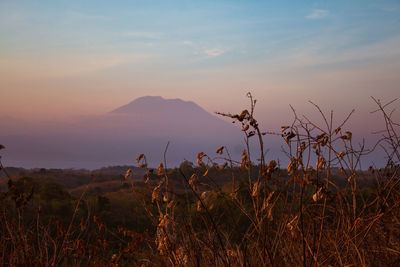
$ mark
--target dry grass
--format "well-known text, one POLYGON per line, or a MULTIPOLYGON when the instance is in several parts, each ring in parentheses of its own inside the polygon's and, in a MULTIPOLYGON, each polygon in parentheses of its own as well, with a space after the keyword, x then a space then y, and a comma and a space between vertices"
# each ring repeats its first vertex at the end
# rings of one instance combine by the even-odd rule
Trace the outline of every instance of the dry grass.
MULTIPOLYGON (((167 168, 167 145, 164 155, 164 161, 157 169, 157 179, 150 179, 146 156, 142 154, 135 160, 145 171, 148 178, 139 190, 132 181, 130 187, 132 194, 146 211, 153 224, 154 232, 139 234, 132 229, 121 229, 114 233, 94 214, 86 213, 86 217, 79 216, 79 208, 84 202, 84 197, 89 186, 84 189, 76 203, 76 209, 69 224, 65 226, 56 221, 41 224, 39 210, 35 222, 26 222, 23 217, 24 209, 32 196, 29 190, 19 191, 10 183, 8 193, 2 194, 1 249, 0 261, 5 265, 46 265, 151 266, 368 266, 400 265, 400 202, 399 171, 400 165, 398 124, 393 121, 388 110, 393 103, 383 104, 373 98, 386 125, 379 142, 372 149, 383 148, 387 154, 387 166, 379 169, 370 168, 369 173, 375 180, 369 187, 361 188, 360 182, 365 174, 361 169, 362 157, 372 152, 363 146, 354 146, 352 133, 346 127, 346 123, 351 114, 339 124, 334 124, 333 113, 326 114, 313 103, 323 122, 320 126, 293 110, 294 118, 291 124, 282 127, 281 133, 286 145, 286 153, 291 163, 282 170, 275 160, 265 162, 263 136, 270 133, 262 132, 254 115, 255 101, 249 93, 250 108, 238 114, 220 114, 241 123, 247 147, 243 152, 241 162, 234 161, 225 147, 217 148, 216 157, 199 152, 196 166, 191 174, 181 168, 180 173, 185 190, 176 190, 176 184, 169 180, 171 173, 167 168), (231 173, 231 182, 223 186, 218 182, 218 173, 231 173), (260 151, 250 151, 249 141, 256 137, 260 151), (335 171, 337 167, 345 181, 344 185, 339 185, 335 171)), ((125 177, 128 182, 132 173, 128 170, 125 177)), ((116 186, 115 181, 106 186, 116 186)))

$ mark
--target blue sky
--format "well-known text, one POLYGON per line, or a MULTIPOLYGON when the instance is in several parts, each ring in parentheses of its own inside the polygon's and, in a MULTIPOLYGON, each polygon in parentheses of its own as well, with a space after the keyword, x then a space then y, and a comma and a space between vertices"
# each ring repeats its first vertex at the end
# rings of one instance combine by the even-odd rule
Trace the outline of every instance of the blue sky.
MULTIPOLYGON (((0 86, 4 103, 0 108, 2 115, 30 118, 52 116, 65 116, 106 112, 143 95, 159 95, 169 98, 181 98, 194 101, 210 111, 239 109, 246 104, 245 93, 251 90, 263 105, 260 109, 262 114, 272 112, 281 114, 288 110, 288 103, 301 107, 308 107, 307 100, 313 100, 327 108, 349 110, 353 107, 367 110, 373 105, 369 98, 370 94, 387 100, 399 96, 400 48, 400 1, 133 1, 1 1, 0 3, 0 86)), ((265 121, 271 118, 265 115, 265 121)))

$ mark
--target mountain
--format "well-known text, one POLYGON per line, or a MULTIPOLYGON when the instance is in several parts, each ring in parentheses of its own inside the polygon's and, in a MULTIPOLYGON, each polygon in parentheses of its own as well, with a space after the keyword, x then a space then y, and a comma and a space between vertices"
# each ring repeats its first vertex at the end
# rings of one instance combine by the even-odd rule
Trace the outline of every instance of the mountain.
POLYGON ((136 99, 133 101, 112 111, 112 113, 134 114, 149 113, 147 112, 157 113, 161 110, 168 112, 172 114, 176 114, 182 110, 188 111, 194 114, 197 113, 208 114, 207 112, 195 103, 191 101, 184 101, 180 99, 165 99, 160 96, 145 96, 136 99))
POLYGON ((136 134, 143 134, 146 136, 164 136, 179 137, 185 139, 191 139, 195 136, 202 139, 218 135, 225 135, 230 134, 236 129, 231 124, 209 113, 195 103, 190 101, 184 101, 180 99, 165 99, 159 96, 145 96, 137 99, 112 111, 106 116, 102 117, 103 123, 106 118, 119 124, 121 128, 134 130, 136 134))
POLYGON ((242 148, 239 144, 243 140, 240 129, 208 112, 194 102, 177 99, 165 99, 159 96, 144 96, 105 114, 83 118, 76 122, 67 124, 60 122, 55 122, 46 126, 41 125, 40 130, 36 129, 35 134, 25 130, 19 133, 3 134, 0 138, 0 143, 6 146, 6 150, 1 150, 3 161, 8 166, 60 168, 96 168, 112 165, 131 165, 138 154, 146 153, 150 165, 156 166, 163 158, 163 154, 166 144, 170 142, 167 155, 167 160, 170 166, 176 166, 185 159, 194 161, 198 152, 203 151, 215 156, 215 150, 221 145, 226 145, 232 149, 231 154, 239 153, 242 148))

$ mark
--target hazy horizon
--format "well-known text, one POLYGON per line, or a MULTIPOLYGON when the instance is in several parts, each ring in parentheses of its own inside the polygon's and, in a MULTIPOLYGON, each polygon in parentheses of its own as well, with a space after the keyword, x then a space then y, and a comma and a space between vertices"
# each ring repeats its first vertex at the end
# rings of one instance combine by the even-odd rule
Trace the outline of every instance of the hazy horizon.
MULTIPOLYGON (((4 129, 0 135, 2 142, 6 147, 2 152, 4 166, 31 168, 56 168, 95 169, 107 166, 118 165, 130 165, 135 164, 134 160, 138 154, 143 153, 147 154, 149 166, 153 168, 160 162, 164 161, 163 154, 165 146, 170 143, 167 155, 167 162, 170 167, 175 167, 185 160, 195 162, 197 153, 204 152, 214 158, 216 148, 224 145, 230 152, 233 159, 240 160, 241 153, 245 148, 244 135, 239 124, 231 124, 232 120, 208 112, 192 101, 184 101, 178 98, 168 99, 158 96, 144 96, 131 101, 104 114, 73 119, 66 123, 61 120, 56 120, 38 123, 32 122, 28 124, 24 121, 0 119, 0 123, 4 129)), ((285 141, 281 136, 267 135, 263 138, 266 151, 266 160, 278 160, 283 166, 287 165, 289 158, 281 151, 285 141)), ((367 149, 372 147, 381 136, 369 132, 354 131, 351 127, 344 128, 354 133, 354 143, 359 144, 365 137, 367 149)), ((366 158, 363 162, 368 166, 372 164, 379 166, 385 164, 383 151, 379 151, 366 158)), ((289 120, 284 123, 260 125, 261 131, 280 133, 281 125, 291 125, 289 120)), ((253 138, 250 144, 253 156, 253 160, 257 161, 259 154, 257 140, 253 138)), ((321 121, 320 115, 316 111, 309 118, 316 122, 321 121)), ((350 127, 357 118, 354 114, 349 120, 350 127)), ((335 123, 340 124, 345 117, 338 118, 334 117, 335 123)), ((241 110, 237 110, 231 114, 240 113, 241 110)))
MULTIPOLYGON (((0 1, 0 81, 1 103, 0 108, 1 136, 34 136, 41 138, 64 131, 68 132, 80 123, 92 124, 113 110, 143 96, 160 96, 166 99, 180 99, 193 102, 209 113, 220 112, 238 113, 248 106, 247 91, 257 99, 256 116, 264 131, 279 131, 280 126, 290 123, 293 117, 290 104, 301 114, 319 122, 320 116, 310 101, 316 103, 326 112, 333 110, 337 124, 353 109, 357 110, 347 124, 360 142, 364 136, 371 144, 380 137, 372 134, 384 126, 378 114, 370 114, 377 108, 370 96, 381 99, 384 104, 399 97, 400 71, 400 4, 397 0, 373 1, 306 1, 302 2, 276 1, 128 1, 79 1, 73 0, 32 2, 27 0, 15 1, 0 1)), ((161 152, 165 143, 175 137, 166 134, 157 143, 161 152)), ((267 147, 280 147, 272 137, 266 137, 267 147)), ((59 143, 75 142, 65 134, 59 143)), ((11 149, 7 147, 2 160, 6 161, 11 149)), ((230 139, 234 139, 237 133, 227 134, 230 139)), ((203 146, 213 146, 214 142, 208 141, 203 146)), ((50 151, 58 150, 53 144, 50 151)), ((400 106, 396 101, 392 108, 400 106)), ((394 113, 394 121, 400 117, 394 113)), ((64 153, 60 147, 57 153, 64 153)), ((242 146, 240 138, 237 146, 242 146)))

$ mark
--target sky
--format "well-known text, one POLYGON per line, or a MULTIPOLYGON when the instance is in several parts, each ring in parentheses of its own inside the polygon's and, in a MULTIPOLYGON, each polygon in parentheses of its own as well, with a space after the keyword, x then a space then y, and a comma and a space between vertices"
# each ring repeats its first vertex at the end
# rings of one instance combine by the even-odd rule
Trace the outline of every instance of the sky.
POLYGON ((317 103, 326 110, 335 109, 339 117, 355 108, 356 112, 355 127, 370 124, 369 112, 375 108, 370 95, 386 101, 399 97, 400 71, 400 1, 281 1, 173 1, 74 1, 38 1, 0 0, 0 116, 30 120, 65 119, 72 117, 106 113, 139 97, 147 95, 158 95, 168 98, 179 98, 195 102, 210 112, 219 111, 239 112, 249 104, 245 96, 249 90, 258 101, 257 108, 259 119, 266 124, 277 125, 290 117, 289 103, 306 114, 312 110, 309 100, 317 103))

